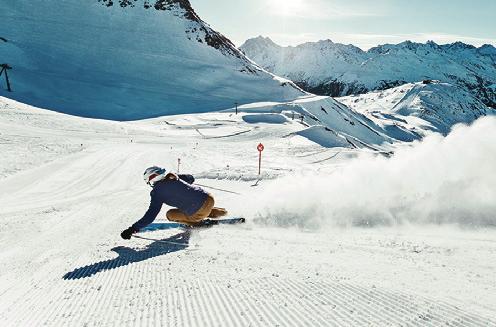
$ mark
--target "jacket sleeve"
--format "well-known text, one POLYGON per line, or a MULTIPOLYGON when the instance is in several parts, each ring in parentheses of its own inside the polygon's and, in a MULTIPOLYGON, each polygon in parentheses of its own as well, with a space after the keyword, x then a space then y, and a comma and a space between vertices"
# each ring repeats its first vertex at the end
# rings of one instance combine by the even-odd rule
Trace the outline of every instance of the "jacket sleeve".
POLYGON ((143 228, 152 223, 160 212, 163 203, 154 196, 153 191, 151 193, 151 197, 150 204, 148 209, 142 218, 132 225, 133 228, 138 231, 143 228))
POLYGON ((178 175, 179 178, 180 179, 189 184, 193 184, 195 180, 195 179, 192 175, 188 174, 182 174, 178 175))

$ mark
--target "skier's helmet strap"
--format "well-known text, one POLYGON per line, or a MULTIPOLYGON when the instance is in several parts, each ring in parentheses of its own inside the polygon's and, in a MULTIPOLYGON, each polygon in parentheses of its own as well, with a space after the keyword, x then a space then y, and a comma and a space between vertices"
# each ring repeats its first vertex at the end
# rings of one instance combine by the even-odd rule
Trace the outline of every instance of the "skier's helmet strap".
POLYGON ((157 166, 153 166, 146 169, 143 176, 144 180, 148 185, 153 186, 155 182, 156 182, 164 178, 166 171, 166 170, 157 166))

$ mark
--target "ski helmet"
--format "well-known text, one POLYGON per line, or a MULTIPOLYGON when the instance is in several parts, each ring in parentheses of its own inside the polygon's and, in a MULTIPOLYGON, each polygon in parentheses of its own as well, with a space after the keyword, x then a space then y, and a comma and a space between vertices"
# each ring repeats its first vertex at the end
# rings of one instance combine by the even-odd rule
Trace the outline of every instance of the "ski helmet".
POLYGON ((148 185, 153 186, 155 182, 162 180, 165 177, 166 171, 164 168, 156 167, 158 166, 154 166, 146 169, 143 177, 145 181, 148 185))

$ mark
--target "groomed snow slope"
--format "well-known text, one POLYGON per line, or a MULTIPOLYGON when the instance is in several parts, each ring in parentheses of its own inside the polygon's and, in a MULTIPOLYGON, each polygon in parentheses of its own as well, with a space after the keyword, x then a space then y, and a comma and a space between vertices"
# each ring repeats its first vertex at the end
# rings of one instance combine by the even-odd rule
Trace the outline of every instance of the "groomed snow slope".
MULTIPOLYGON (((323 198, 331 196, 326 202, 339 204, 338 185, 329 184, 330 192, 304 184, 304 173, 333 175, 340 184, 358 205, 370 181, 354 186, 333 173, 362 151, 345 148, 324 148, 296 134, 307 128, 296 121, 245 107, 237 116, 231 111, 207 114, 165 117, 130 123, 121 123, 78 118, 34 108, 0 97, 1 150, 0 213, 0 318, 3 326, 131 326, 142 325, 173 326, 383 326, 387 325, 418 326, 496 326, 496 283, 494 279, 496 246, 494 229, 475 228, 467 222, 462 230, 450 225, 434 226, 423 224, 368 228, 325 228, 325 223, 305 230, 295 228, 298 224, 281 204, 300 207, 309 219, 317 212, 323 198), (156 163, 175 171, 177 158, 181 158, 181 171, 194 173, 199 183, 240 192, 242 196, 212 190, 219 203, 248 218, 247 224, 189 231, 176 228, 142 234, 159 241, 136 240, 123 241, 118 234, 143 214, 147 207, 149 189, 140 178, 143 168, 156 163), (262 181, 253 186, 257 178, 257 143, 265 143, 262 181), (277 193, 269 191, 285 179, 294 178, 295 184, 279 185, 277 193), (266 211, 267 205, 276 211, 266 211)), ((489 152, 476 173, 485 173, 494 160, 489 152)), ((476 179, 479 187, 492 186, 493 179, 487 178, 485 184, 476 179)), ((489 120, 475 128, 493 126, 489 120)), ((462 155, 470 159, 475 147, 462 155)), ((479 190, 493 198, 490 188, 479 190)), ((363 170, 376 168, 367 164, 363 170)))
POLYGON ((205 112, 232 106, 235 102, 244 103, 266 100, 282 101, 294 99, 305 94, 291 82, 268 73, 249 60, 225 37, 212 29, 197 16, 187 0, 156 0, 152 1, 46 0, 38 3, 28 0, 3 0, 0 24, 0 35, 6 42, 0 40, 0 63, 7 63, 14 68, 9 71, 13 92, 7 92, 2 76, 0 95, 30 104, 80 116, 120 120, 138 119, 176 113, 205 112))

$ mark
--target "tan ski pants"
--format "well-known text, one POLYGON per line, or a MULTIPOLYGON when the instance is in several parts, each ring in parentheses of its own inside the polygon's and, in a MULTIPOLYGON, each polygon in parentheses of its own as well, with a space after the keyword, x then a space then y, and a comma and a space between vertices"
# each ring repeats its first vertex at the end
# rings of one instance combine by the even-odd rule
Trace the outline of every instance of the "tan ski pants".
POLYGON ((227 213, 226 209, 222 208, 217 208, 213 206, 215 202, 213 196, 209 194, 202 206, 198 211, 191 216, 187 215, 178 209, 172 209, 168 210, 166 215, 168 220, 180 223, 191 224, 196 224, 200 222, 204 219, 208 217, 213 218, 217 218, 226 215, 227 213))

